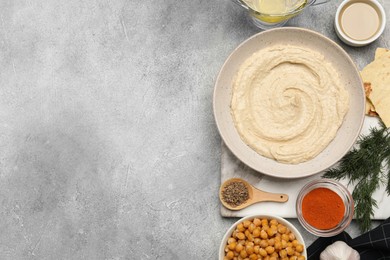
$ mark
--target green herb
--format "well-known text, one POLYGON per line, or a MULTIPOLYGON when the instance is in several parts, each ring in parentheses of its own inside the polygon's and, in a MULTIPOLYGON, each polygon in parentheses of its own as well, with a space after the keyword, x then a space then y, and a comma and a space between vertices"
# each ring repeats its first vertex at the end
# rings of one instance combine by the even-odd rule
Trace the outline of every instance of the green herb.
POLYGON ((386 192, 390 196, 390 131, 381 123, 380 128, 371 128, 369 134, 365 136, 360 136, 357 142, 357 146, 351 149, 341 160, 336 168, 329 169, 324 173, 323 177, 328 178, 332 178, 337 180, 344 179, 349 179, 349 184, 355 184, 352 196, 355 202, 355 215, 361 231, 364 232, 370 229, 371 225, 371 218, 374 214, 374 207, 377 207, 377 202, 372 196, 375 190, 382 184, 386 185, 386 192))

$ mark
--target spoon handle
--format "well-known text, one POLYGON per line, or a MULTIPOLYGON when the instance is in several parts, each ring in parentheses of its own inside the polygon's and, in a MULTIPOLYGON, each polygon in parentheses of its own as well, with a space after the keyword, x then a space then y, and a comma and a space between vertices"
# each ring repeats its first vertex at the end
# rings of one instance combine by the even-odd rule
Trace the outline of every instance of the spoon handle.
POLYGON ((272 193, 263 191, 256 188, 254 188, 253 191, 253 197, 254 201, 259 201, 257 202, 265 201, 280 202, 284 202, 288 201, 289 198, 287 194, 276 193, 272 193))

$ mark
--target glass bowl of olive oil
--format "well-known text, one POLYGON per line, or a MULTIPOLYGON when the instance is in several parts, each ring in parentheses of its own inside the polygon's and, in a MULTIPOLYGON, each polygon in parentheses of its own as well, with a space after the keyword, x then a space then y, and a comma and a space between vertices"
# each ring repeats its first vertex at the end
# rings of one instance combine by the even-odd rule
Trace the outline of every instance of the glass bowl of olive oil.
POLYGON ((254 25, 261 29, 265 30, 269 29, 283 26, 290 19, 295 16, 299 14, 307 7, 317 4, 328 2, 328 0, 231 0, 238 4, 247 10, 250 19, 254 25))

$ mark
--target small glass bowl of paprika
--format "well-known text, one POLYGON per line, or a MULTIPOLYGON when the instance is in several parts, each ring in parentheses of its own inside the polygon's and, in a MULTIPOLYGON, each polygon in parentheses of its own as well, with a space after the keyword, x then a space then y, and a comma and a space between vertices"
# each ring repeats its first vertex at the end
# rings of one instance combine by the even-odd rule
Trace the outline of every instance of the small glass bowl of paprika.
POLYGON ((296 203, 296 210, 299 222, 306 230, 315 235, 323 237, 328 237, 336 235, 342 232, 350 223, 354 214, 354 201, 349 191, 343 185, 336 181, 325 178, 316 180, 310 182, 303 187, 298 195, 296 203))

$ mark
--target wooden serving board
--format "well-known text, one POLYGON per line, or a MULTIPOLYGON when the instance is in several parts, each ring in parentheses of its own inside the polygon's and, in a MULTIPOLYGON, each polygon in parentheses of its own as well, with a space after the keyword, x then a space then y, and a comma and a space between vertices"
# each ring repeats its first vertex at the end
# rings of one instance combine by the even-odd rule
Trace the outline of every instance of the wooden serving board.
MULTIPOLYGON (((252 205, 244 209, 237 211, 232 211, 227 209, 221 205, 221 215, 225 217, 242 217, 254 214, 274 214, 286 218, 296 218, 295 204, 298 193, 304 185, 312 180, 320 178, 323 173, 300 179, 289 180, 276 178, 267 176, 253 170, 245 165, 231 153, 224 143, 222 143, 221 162, 221 183, 230 178, 242 178, 261 190, 278 193, 285 193, 289 195, 289 199, 286 203, 264 202, 252 205)), ((387 219, 390 215, 390 198, 387 194, 383 185, 374 193, 374 197, 377 201, 379 207, 375 209, 374 219, 387 219)), ((361 133, 364 135, 368 133, 370 128, 378 125, 378 119, 376 118, 366 116, 361 133)), ((348 189, 352 193, 354 186, 347 186, 347 181, 341 181, 348 189)))

